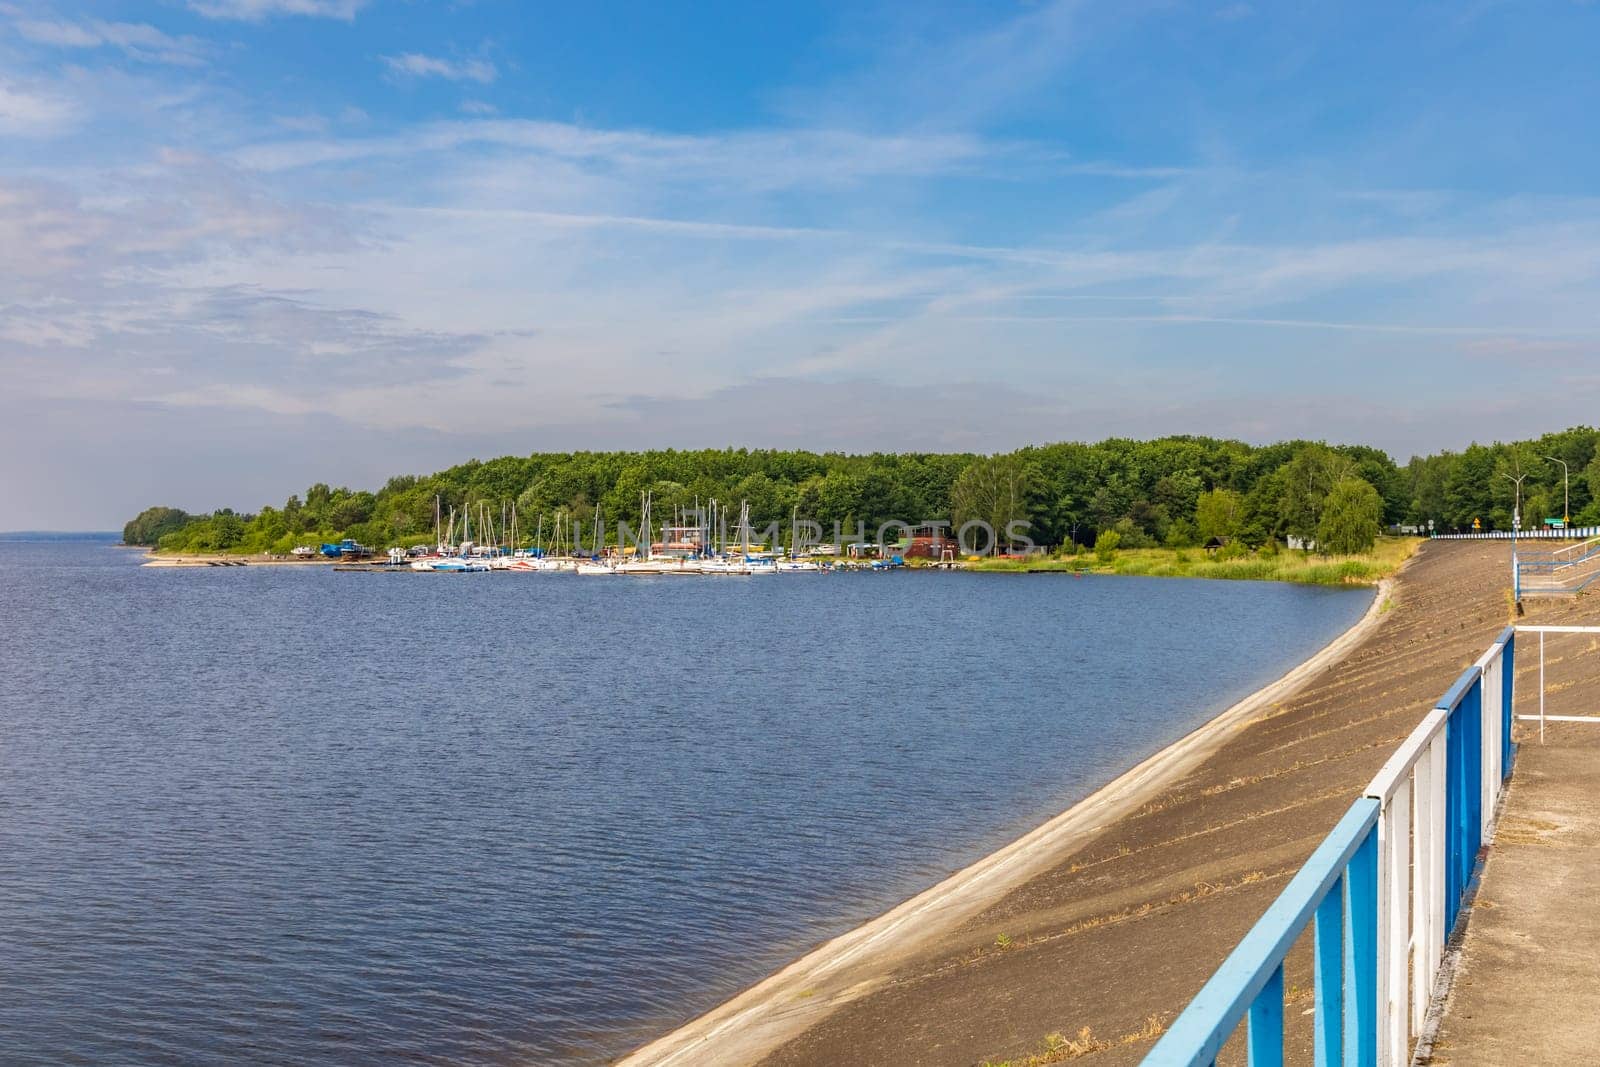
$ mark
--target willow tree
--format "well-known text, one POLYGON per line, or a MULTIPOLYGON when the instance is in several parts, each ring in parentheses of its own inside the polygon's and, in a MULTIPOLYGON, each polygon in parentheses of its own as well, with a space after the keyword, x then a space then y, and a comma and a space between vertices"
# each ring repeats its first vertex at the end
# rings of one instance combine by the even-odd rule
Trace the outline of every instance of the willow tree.
POLYGON ((1351 474, 1337 482, 1324 499, 1317 532, 1318 550, 1324 554, 1354 554, 1370 550, 1375 543, 1383 511, 1383 502, 1377 490, 1369 483, 1351 474))

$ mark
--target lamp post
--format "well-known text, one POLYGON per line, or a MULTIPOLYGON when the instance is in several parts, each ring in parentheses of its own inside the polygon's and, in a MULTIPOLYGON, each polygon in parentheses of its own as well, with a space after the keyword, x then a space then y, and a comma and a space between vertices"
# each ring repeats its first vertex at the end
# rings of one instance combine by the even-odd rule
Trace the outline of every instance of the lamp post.
POLYGON ((1501 472, 1501 476, 1513 482, 1517 488, 1513 515, 1512 534, 1513 600, 1519 615, 1521 614, 1520 593, 1520 567, 1517 543, 1517 535, 1520 524, 1520 493, 1523 480, 1527 477, 1526 473, 1514 476, 1506 472, 1501 472))
POLYGON ((1545 460, 1562 465, 1564 474, 1564 495, 1563 526, 1564 530, 1570 527, 1569 471, 1567 462, 1556 457, 1546 456, 1545 460))
POLYGON ((1506 472, 1501 472, 1500 476, 1512 481, 1516 487, 1515 501, 1513 517, 1513 535, 1520 524, 1520 498, 1522 483, 1528 475, 1525 473, 1514 476, 1506 472))

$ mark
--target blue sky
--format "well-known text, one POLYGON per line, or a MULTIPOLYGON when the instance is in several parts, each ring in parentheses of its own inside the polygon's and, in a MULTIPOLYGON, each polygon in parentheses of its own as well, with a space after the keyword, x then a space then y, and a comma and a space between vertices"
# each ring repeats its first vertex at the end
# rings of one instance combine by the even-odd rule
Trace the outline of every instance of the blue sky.
POLYGON ((372 485, 391 473, 534 449, 722 446, 993 450, 1052 440, 1199 432, 1262 441, 1298 436, 1371 443, 1409 454, 1594 421, 1600 394, 1600 140, 1593 138, 1600 4, 1500 3, 550 4, 381 0, 220 0, 79 4, 0 0, 0 471, 0 528, 113 526, 146 504, 252 507, 326 480, 372 485))

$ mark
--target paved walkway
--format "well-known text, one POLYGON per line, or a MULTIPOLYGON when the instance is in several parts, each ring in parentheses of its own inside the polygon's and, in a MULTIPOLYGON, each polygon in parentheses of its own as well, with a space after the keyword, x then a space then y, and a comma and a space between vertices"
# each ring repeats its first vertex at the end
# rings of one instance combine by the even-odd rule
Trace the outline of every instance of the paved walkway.
MULTIPOLYGON (((1600 1064, 1600 724, 1550 724, 1545 745, 1538 742, 1535 723, 1532 738, 1524 728, 1513 779, 1463 944, 1461 959, 1431 1060, 1431 1064, 1471 1065, 1600 1064)), ((1531 699, 1518 699, 1521 713, 1536 707, 1536 679, 1518 677, 1531 699)), ((1600 714, 1600 691, 1592 690, 1596 706, 1585 713, 1600 714)))

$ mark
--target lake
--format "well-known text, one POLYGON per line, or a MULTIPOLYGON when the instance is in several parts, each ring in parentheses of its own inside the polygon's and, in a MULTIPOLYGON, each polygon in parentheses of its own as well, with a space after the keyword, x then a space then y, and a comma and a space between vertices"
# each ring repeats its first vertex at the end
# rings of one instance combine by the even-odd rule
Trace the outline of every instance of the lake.
POLYGON ((1030 829, 1316 651, 1363 614, 1371 591, 1163 579, 916 573, 595 579, 561 574, 364 574, 317 568, 149 569, 138 553, 99 542, 0 543, 0 1061, 151 1064, 251 1061, 285 1064, 602 1062, 707 1009, 827 938, 849 929, 1030 829))

